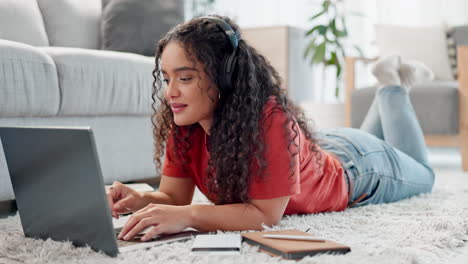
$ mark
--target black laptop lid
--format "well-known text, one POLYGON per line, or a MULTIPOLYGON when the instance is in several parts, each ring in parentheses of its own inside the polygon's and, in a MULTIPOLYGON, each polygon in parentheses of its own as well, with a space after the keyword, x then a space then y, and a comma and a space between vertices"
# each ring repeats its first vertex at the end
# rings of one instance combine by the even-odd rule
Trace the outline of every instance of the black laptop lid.
POLYGON ((27 237, 31 237, 45 239, 49 238, 60 241, 71 241, 77 246, 88 245, 94 249, 102 251, 112 256, 117 255, 118 251, 111 216, 106 197, 103 180, 92 132, 90 128, 60 128, 50 127, 46 128, 28 127, 0 127, 0 136, 24 232, 27 237))

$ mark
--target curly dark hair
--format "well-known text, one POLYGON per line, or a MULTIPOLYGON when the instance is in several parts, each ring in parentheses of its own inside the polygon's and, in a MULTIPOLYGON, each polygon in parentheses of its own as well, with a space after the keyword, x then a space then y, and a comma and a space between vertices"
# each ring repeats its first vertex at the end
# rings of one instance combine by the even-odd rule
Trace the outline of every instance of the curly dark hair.
MULTIPOLYGON (((241 39, 238 46, 236 68, 231 91, 219 90, 220 98, 213 115, 213 121, 207 146, 210 156, 208 163, 206 184, 210 193, 208 197, 214 204, 244 203, 249 201, 248 186, 256 176, 265 177, 263 173, 266 166, 264 133, 262 123, 264 106, 272 95, 277 103, 275 107, 285 113, 287 118, 284 127, 289 138, 290 168, 292 177, 294 169, 293 157, 298 154, 297 138, 299 134, 297 125, 311 142, 310 147, 312 151, 317 151, 315 133, 308 124, 302 110, 291 102, 282 86, 280 76, 267 60, 245 41, 241 39), (252 166, 259 169, 251 171, 252 166)), ((172 137, 174 143, 171 152, 184 168, 190 161, 187 152, 192 146, 188 139, 198 124, 179 126, 175 124, 170 106, 164 98, 160 63, 161 55, 169 42, 176 41, 183 46, 191 61, 203 62, 205 73, 219 88, 221 71, 221 62, 224 56, 232 52, 232 47, 226 36, 212 20, 201 17, 176 26, 167 33, 158 43, 155 55, 154 79, 152 96, 154 113, 152 118, 155 150, 154 158, 158 169, 162 167, 162 159, 168 138, 172 137)), ((239 27, 228 18, 214 15, 226 21, 234 30, 239 32, 239 27)))

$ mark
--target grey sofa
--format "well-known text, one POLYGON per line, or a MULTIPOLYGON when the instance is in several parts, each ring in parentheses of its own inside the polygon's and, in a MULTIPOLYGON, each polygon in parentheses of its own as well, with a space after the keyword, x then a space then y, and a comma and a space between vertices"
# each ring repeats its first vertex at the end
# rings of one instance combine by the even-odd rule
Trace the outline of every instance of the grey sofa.
MULTIPOLYGON (((100 23, 102 12, 100 0, 27 0, 23 1, 9 0, 1 0, 0 5, 0 126, 90 126, 94 133, 105 183, 110 183, 116 180, 127 182, 158 177, 153 161, 153 145, 151 116, 152 72, 154 65, 154 58, 131 53, 101 50, 100 23)), ((13 200, 14 196, 3 152, 0 150, 0 201, 13 200)))

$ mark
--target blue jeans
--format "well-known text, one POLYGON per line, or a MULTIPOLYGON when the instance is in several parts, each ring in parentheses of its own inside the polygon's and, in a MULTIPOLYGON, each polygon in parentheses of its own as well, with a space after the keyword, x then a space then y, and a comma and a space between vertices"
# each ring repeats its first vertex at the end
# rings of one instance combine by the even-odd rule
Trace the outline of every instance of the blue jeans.
POLYGON ((434 183, 435 175, 428 161, 424 137, 406 90, 399 86, 387 86, 381 88, 377 91, 371 106, 360 129, 344 128, 321 130, 318 134, 318 143, 320 147, 338 158, 343 166, 350 191, 350 204, 356 201, 351 207, 373 204, 393 202, 419 194, 431 191, 434 183))

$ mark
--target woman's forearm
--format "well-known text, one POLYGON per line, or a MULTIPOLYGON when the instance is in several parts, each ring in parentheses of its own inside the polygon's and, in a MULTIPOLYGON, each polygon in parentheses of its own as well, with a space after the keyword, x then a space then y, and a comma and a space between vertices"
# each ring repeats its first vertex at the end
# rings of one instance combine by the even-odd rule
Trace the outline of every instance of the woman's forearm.
POLYGON ((213 205, 193 205, 187 206, 187 210, 189 210, 191 227, 204 232, 220 230, 232 231, 249 230, 263 230, 262 224, 269 226, 279 224, 273 220, 267 218, 262 211, 252 204, 245 203, 245 204, 213 205))
POLYGON ((144 207, 149 204, 152 203, 157 204, 176 205, 176 203, 172 197, 165 193, 163 192, 157 191, 155 192, 147 192, 141 193, 143 201, 144 201, 145 205, 144 207))

